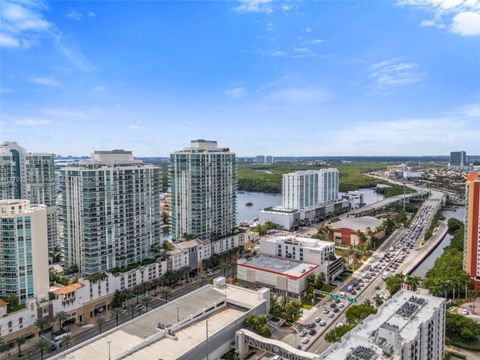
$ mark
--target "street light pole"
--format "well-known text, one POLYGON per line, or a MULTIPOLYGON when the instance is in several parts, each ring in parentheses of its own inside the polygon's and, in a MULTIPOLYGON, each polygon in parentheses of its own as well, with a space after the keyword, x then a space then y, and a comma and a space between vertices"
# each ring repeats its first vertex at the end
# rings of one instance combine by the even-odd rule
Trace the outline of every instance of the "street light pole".
POLYGON ((111 360, 111 340, 109 340, 107 341, 108 345, 108 360, 111 360))

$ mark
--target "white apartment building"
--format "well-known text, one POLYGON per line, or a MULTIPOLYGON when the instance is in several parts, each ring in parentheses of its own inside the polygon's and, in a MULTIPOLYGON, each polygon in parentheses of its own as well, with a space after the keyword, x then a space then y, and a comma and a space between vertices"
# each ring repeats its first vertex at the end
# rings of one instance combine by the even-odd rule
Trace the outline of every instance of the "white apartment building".
POLYGON ((47 207, 43 205, 30 205, 29 200, 13 200, 0 200, 0 297, 6 298, 11 295, 16 295, 20 303, 24 304, 30 299, 43 299, 48 298, 49 283, 48 258, 47 217, 47 207))
POLYGON ((332 168, 326 169, 299 171, 283 175, 282 186, 282 207, 288 209, 294 209, 301 210, 315 207, 323 204, 337 201, 339 197, 339 173, 337 169, 332 168))
POLYGON ((343 265, 342 258, 335 255, 335 243, 333 242, 309 238, 290 236, 272 236, 260 241, 259 253, 294 260, 311 264, 319 265, 319 272, 324 272, 327 279, 330 280, 343 273, 343 265))
POLYGON ((188 148, 171 154, 169 171, 170 175, 171 196, 171 233, 173 239, 179 239, 188 234, 204 240, 210 239, 214 240, 231 234, 237 226, 236 206, 237 172, 235 155, 227 148, 219 148, 216 141, 198 140, 193 140, 188 148))
POLYGON ((83 162, 79 165, 66 167, 61 170, 62 203, 64 227, 64 242, 65 262, 67 266, 77 266, 82 274, 93 274, 127 266, 145 259, 151 256, 150 248, 161 244, 161 227, 160 196, 162 188, 161 167, 146 164, 139 160, 134 160, 132 152, 121 150, 95 151, 90 160, 83 162))
POLYGON ((332 360, 352 358, 371 359, 414 360, 441 360, 444 356, 445 334, 445 320, 446 308, 444 299, 424 294, 419 291, 415 292, 402 289, 379 308, 378 312, 368 317, 360 324, 344 336, 341 342, 331 346, 321 354, 321 359, 332 360))
POLYGON ((54 157, 52 153, 30 153, 16 142, 3 142, 0 146, 0 199, 27 199, 33 204, 42 204, 47 206, 47 225, 48 247, 50 252, 58 245, 57 230, 57 208, 55 202, 56 198, 55 179, 54 157))

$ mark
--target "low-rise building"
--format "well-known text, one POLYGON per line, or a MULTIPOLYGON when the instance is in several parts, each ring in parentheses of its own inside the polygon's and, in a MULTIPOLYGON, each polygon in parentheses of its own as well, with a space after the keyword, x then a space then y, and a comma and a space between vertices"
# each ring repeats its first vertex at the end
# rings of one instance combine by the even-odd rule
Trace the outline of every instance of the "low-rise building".
POLYGON ((299 210, 282 208, 283 207, 278 206, 263 209, 259 213, 259 222, 262 224, 269 222, 276 224, 279 229, 287 230, 291 230, 295 225, 299 224, 301 219, 299 210))
POLYGON ((63 359, 75 360, 94 359, 156 359, 160 357, 164 360, 191 360, 218 359, 225 353, 232 349, 232 341, 235 337, 236 331, 242 328, 245 318, 250 314, 267 314, 269 310, 270 295, 268 289, 262 289, 255 291, 225 284, 225 278, 216 278, 213 285, 207 285, 170 302, 143 315, 71 348, 51 358, 52 360, 63 359))
POLYGON ((334 242, 302 237, 290 236, 272 236, 260 241, 260 245, 259 252, 263 254, 294 260, 311 264, 319 265, 319 271, 324 273, 329 282, 343 272, 343 262, 342 258, 335 255, 335 244, 334 242))
POLYGON ((349 210, 353 210, 358 209, 363 206, 365 205, 364 200, 364 195, 362 192, 358 191, 350 191, 342 194, 342 198, 343 200, 347 200, 349 205, 349 210))
POLYGON ((421 293, 402 289, 383 305, 378 308, 378 312, 368 317, 360 324, 344 336, 341 342, 331 346, 321 354, 321 359, 327 360, 348 359, 383 359, 387 358, 393 360, 443 360, 445 341, 445 320, 446 308, 444 299, 421 293))
POLYGON ((287 259, 263 254, 248 258, 244 258, 237 260, 237 279, 258 286, 264 286, 285 292, 290 296, 299 298, 303 296, 307 288, 307 279, 308 275, 312 274, 316 275, 320 273, 320 265, 310 264, 291 259, 287 259))
POLYGON ((378 229, 382 222, 377 218, 369 216, 364 216, 362 217, 350 218, 345 218, 329 224, 330 230, 329 236, 331 240, 342 245, 359 245, 370 240, 372 236, 381 237, 383 232, 378 229))

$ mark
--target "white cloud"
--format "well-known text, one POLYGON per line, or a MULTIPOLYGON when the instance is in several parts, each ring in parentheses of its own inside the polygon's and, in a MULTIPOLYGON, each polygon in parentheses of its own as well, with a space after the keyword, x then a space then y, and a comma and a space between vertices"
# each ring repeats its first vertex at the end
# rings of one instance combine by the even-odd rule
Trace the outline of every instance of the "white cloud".
POLYGON ((406 6, 410 6, 420 8, 434 15, 434 20, 424 20, 419 24, 422 26, 433 26, 439 28, 445 28, 444 22, 449 23, 448 28, 453 32, 465 36, 480 36, 480 1, 476 0, 399 0, 398 4, 406 6))
POLYGON ((477 12, 462 12, 454 16, 452 24, 452 28, 453 32, 457 33, 464 36, 473 36, 480 35, 480 12, 476 13, 477 12))
POLYGON ((312 31, 313 30, 309 27, 307 27, 303 29, 304 32, 311 33, 312 31))
POLYGON ((0 47, 7 47, 16 48, 21 46, 21 41, 18 39, 14 37, 7 34, 0 33, 0 47))
POLYGON ((370 76, 373 81, 372 88, 379 89, 396 86, 412 85, 421 82, 424 77, 424 74, 417 71, 417 65, 414 63, 396 62, 392 60, 388 60, 372 65, 370 68, 370 76))
POLYGON ((422 20, 420 24, 423 27, 433 27, 440 28, 440 29, 444 28, 444 25, 436 20, 422 20))
POLYGON ((259 50, 255 52, 256 55, 272 57, 283 58, 293 58, 291 59, 300 58, 314 57, 317 58, 331 58, 333 55, 324 54, 320 54, 313 51, 307 48, 303 47, 293 48, 291 51, 278 50, 274 49, 264 50, 259 50))
POLYGON ((139 130, 141 127, 137 125, 131 124, 132 125, 128 125, 127 128, 131 130, 139 130))
POLYGON ((240 13, 270 13, 274 10, 272 9, 273 1, 271 0, 239 0, 239 5, 233 9, 240 13))
POLYGON ((247 92, 247 90, 243 87, 235 87, 237 88, 228 89, 224 91, 224 94, 229 97, 233 99, 237 99, 245 96, 247 92))
POLYGON ((282 105, 295 106, 302 106, 319 104, 329 100, 331 97, 325 90, 315 87, 283 87, 279 88, 273 88, 265 92, 263 100, 267 102, 270 102, 282 105))
POLYGON ((107 90, 106 86, 102 85, 99 85, 92 88, 92 90, 93 92, 98 93, 102 93, 106 91, 107 90))
POLYGON ((81 21, 83 18, 83 14, 76 10, 71 10, 67 13, 67 17, 71 18, 72 19, 77 21, 81 21))
POLYGON ((37 78, 32 78, 31 81, 38 84, 46 86, 55 87, 57 87, 61 86, 61 83, 56 80, 52 78, 44 77, 35 77, 37 78))
MULTIPOLYGON (((0 47, 21 48, 29 48, 33 44, 39 41, 41 37, 52 39, 55 45, 62 55, 63 55, 79 69, 85 71, 90 70, 91 66, 87 59, 79 49, 78 45, 73 41, 63 34, 61 30, 54 24, 45 18, 44 13, 47 7, 45 1, 13 0, 3 0, 0 15, 0 22, 2 25, 2 32, 0 36, 0 47)), ((70 13, 71 17, 80 16, 81 14, 70 13)))
POLYGON ((35 126, 46 125, 50 124, 50 121, 45 119, 29 118, 22 118, 24 119, 19 119, 15 121, 16 124, 22 126, 35 126))
POLYGON ((96 13, 92 11, 89 11, 87 14, 88 17, 96 17, 96 13))

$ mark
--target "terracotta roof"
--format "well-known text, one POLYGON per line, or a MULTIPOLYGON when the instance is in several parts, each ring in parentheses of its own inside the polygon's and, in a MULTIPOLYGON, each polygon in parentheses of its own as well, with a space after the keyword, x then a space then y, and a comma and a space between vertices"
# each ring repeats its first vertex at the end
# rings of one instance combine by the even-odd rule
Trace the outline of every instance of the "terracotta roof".
POLYGON ((472 182, 476 180, 479 180, 479 174, 476 172, 474 171, 470 173, 467 177, 467 181, 472 182))
POLYGON ((85 285, 79 283, 75 283, 70 285, 55 289, 50 291, 50 293, 52 293, 56 295, 63 295, 74 292, 85 285))
POLYGON ((0 299, 0 307, 7 306, 8 304, 8 302, 2 299, 0 299))

